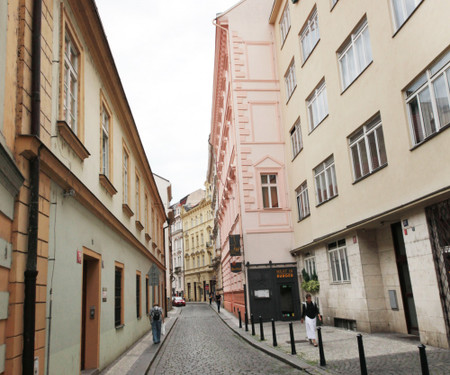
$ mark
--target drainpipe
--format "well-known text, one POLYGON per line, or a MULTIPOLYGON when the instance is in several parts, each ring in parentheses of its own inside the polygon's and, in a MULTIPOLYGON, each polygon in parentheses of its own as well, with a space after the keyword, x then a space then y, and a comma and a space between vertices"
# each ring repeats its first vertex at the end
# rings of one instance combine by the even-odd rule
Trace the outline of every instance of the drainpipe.
MULTIPOLYGON (((40 149, 38 155, 30 160, 30 176, 29 174, 30 188, 29 223, 28 228, 28 253, 25 274, 24 318, 23 338, 22 375, 33 375, 34 371, 35 329, 36 295, 37 261, 38 229, 39 195, 40 149)), ((41 54, 41 32, 42 10, 42 0, 33 0, 32 46, 32 73, 31 71, 32 87, 31 120, 31 134, 38 138, 40 137, 40 84, 41 64, 40 60, 41 54)))

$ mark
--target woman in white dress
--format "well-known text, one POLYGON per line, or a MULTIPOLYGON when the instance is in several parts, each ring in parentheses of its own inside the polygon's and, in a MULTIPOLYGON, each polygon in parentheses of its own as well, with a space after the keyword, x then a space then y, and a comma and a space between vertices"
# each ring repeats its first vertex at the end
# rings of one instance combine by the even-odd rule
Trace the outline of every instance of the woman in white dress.
POLYGON ((310 343, 317 347, 316 336, 316 317, 321 321, 323 321, 318 308, 316 304, 311 301, 311 295, 307 293, 306 298, 306 303, 301 304, 303 305, 301 320, 301 324, 306 320, 306 332, 310 343))

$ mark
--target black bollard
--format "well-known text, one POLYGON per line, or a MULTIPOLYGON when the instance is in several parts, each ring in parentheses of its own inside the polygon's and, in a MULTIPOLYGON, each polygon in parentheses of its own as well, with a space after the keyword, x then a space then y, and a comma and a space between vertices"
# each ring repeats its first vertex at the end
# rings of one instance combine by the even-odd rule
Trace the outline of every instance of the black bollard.
POLYGON ((248 315, 246 310, 244 315, 245 319, 245 331, 248 332, 248 315))
POLYGON ((320 357, 320 366, 326 366, 326 362, 324 352, 322 338, 321 331, 321 327, 319 327, 317 328, 318 336, 319 353, 320 357))
POLYGON ((273 342, 273 346, 275 347, 277 346, 277 342, 275 326, 275 322, 273 318, 271 319, 272 327, 273 342))
POLYGON ((263 317, 259 316, 260 330, 260 337, 261 341, 264 341, 265 340, 264 335, 263 323, 262 318, 263 317))
POLYGON ((256 335, 255 334, 255 332, 254 319, 253 314, 251 314, 251 320, 252 332, 252 336, 256 335))
POLYGON ((293 326, 291 321, 289 324, 290 335, 291 347, 291 354, 293 355, 297 354, 296 351, 294 337, 293 326))
POLYGON ((239 325, 239 328, 242 328, 242 323, 240 310, 238 310, 239 325))
POLYGON ((425 345, 422 344, 418 346, 419 350, 420 358, 421 365, 422 375, 429 375, 429 371, 426 353, 425 348, 426 348, 425 345))
POLYGON ((368 375, 367 370, 365 356, 364 352, 364 348, 361 334, 358 334, 357 337, 358 346, 360 362, 361 375, 368 375))

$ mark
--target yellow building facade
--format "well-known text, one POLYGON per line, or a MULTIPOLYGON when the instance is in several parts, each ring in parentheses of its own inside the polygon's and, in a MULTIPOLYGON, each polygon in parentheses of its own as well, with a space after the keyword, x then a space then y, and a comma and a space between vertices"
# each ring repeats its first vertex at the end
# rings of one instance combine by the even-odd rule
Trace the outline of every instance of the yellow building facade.
POLYGON ((206 188, 200 201, 191 205, 187 204, 182 208, 181 215, 183 224, 184 246, 184 262, 185 296, 187 301, 194 301, 199 302, 207 300, 210 292, 214 292, 216 282, 213 270, 214 249, 211 237, 214 225, 211 206, 211 193, 210 186, 207 182, 206 188))

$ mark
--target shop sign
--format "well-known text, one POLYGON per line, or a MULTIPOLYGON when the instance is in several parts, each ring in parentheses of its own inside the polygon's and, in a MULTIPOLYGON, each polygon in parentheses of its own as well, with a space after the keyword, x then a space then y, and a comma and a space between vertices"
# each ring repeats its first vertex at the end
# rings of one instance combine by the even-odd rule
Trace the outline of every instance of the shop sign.
POLYGON ((229 265, 231 265, 231 272, 236 273, 241 272, 242 270, 242 262, 233 262, 229 265))
POLYGON ((240 242, 240 235, 238 234, 234 235, 229 235, 229 242, 230 252, 230 256, 239 256, 241 255, 240 242))
POLYGON ((282 279, 293 278, 294 276, 294 269, 292 268, 283 268, 281 269, 276 269, 276 278, 278 279, 282 279))

